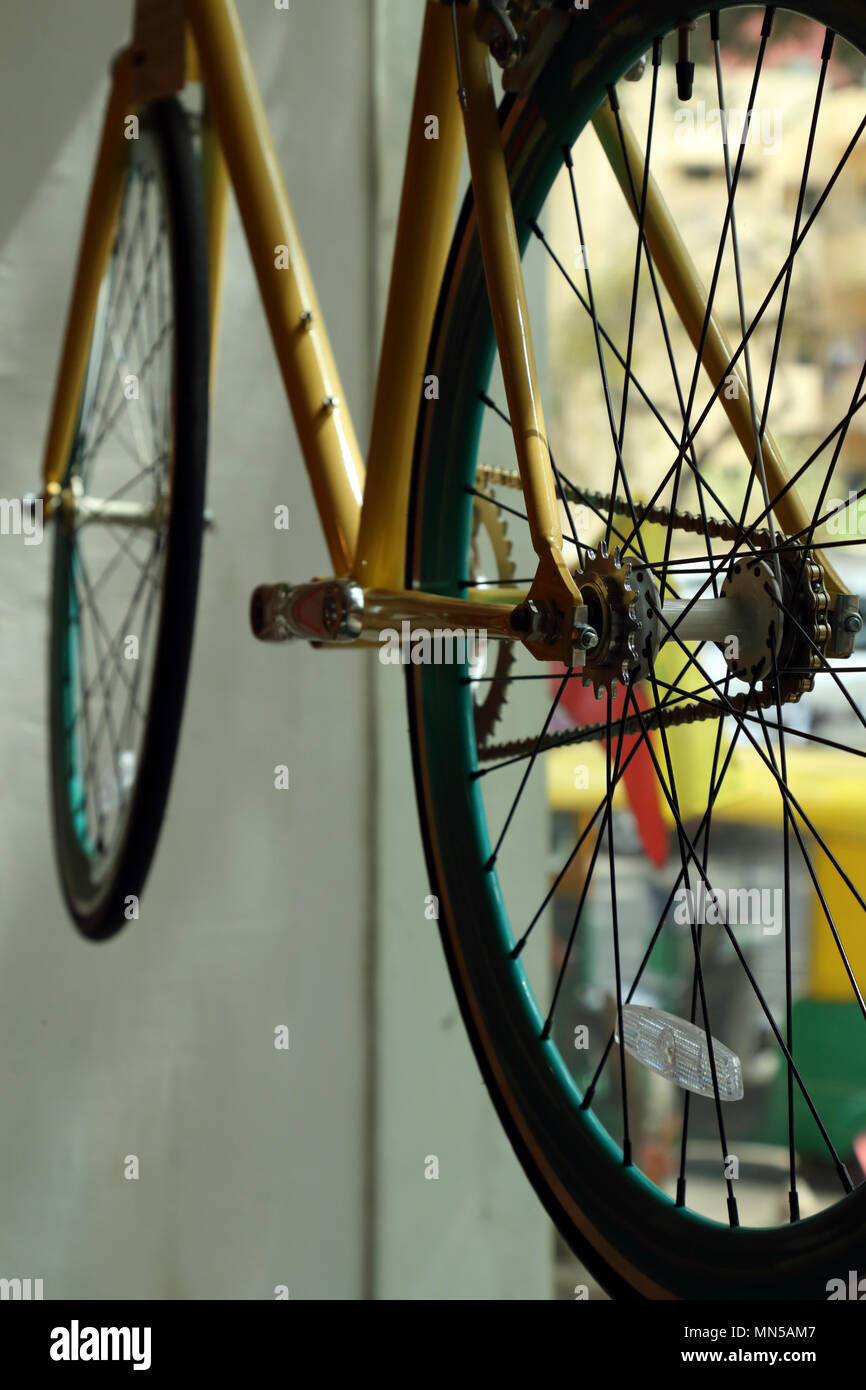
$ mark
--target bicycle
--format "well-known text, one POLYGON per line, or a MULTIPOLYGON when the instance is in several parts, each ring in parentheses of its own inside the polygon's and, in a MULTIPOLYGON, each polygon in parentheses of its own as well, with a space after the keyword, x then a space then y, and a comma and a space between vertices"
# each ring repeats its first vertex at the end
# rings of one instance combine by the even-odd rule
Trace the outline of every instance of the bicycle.
MULTIPOLYGON (((793 0, 788 9, 721 2, 710 8, 671 0, 470 0, 426 5, 366 472, 231 0, 139 1, 132 41, 114 62, 44 458, 43 512, 55 527, 50 682, 53 818, 63 894, 82 933, 105 940, 123 925, 142 890, 161 826, 181 723, 205 522, 203 511, 210 367, 217 334, 227 183, 233 183, 277 356, 324 529, 332 576, 295 585, 263 583, 251 596, 250 625, 261 640, 381 647, 383 631, 410 633, 402 640, 419 811, 439 928, 466 1029, 513 1149, 562 1235, 617 1298, 825 1298, 831 1282, 866 1259, 866 1192, 847 1169, 863 1116, 861 1099, 825 1125, 809 1086, 801 996, 794 1000, 797 872, 811 884, 842 1005, 846 1042, 863 1072, 860 891, 805 805, 816 768, 800 751, 821 749, 838 780, 835 806, 857 793, 848 771, 866 751, 858 707, 833 663, 850 661, 861 625, 858 596, 845 579, 864 541, 850 528, 833 540, 833 478, 849 436, 855 435, 866 368, 835 371, 833 391, 857 377, 850 403, 827 431, 819 407, 803 435, 819 444, 793 472, 769 427, 777 381, 793 379, 784 353, 786 321, 799 327, 794 365, 807 367, 811 322, 797 257, 857 166, 863 119, 830 175, 822 167, 821 110, 835 91, 861 85, 866 16, 851 0, 793 0), (772 1051, 786 1117, 788 1220, 741 1225, 727 1118, 750 1069, 719 1037, 715 957, 738 966, 772 1051), (739 214, 761 79, 794 47, 813 100, 783 261, 751 319, 739 214), (785 1018, 777 1021, 747 933, 720 902, 709 875, 731 767, 758 771, 777 799, 785 917, 772 967, 785 1018), (603 790, 557 874, 525 863, 508 840, 534 769, 571 748, 592 759, 603 790), (522 262, 532 253, 558 271, 587 331, 560 395, 590 427, 564 439, 568 468, 553 457, 543 408, 522 262), (689 247, 651 165, 696 94, 716 93, 716 171, 721 180, 721 240, 689 247), (635 1115, 663 1077, 665 1104, 676 1115, 680 1157, 675 1190, 652 1178, 635 1115), (820 677, 838 690, 859 746, 784 722, 787 704, 805 703, 820 677), (530 980, 528 942, 569 875, 577 875, 572 924, 549 980, 543 959, 530 980), (815 1214, 800 1216, 801 1148, 816 1138, 841 1191, 815 1214), (650 903, 649 860, 663 905, 641 951, 619 913, 626 869, 650 903), (688 1199, 699 1185, 688 1139, 712 1130, 722 1219, 688 1199), (431 661, 424 636, 481 631, 497 645, 495 662, 457 646, 457 661, 431 661), (749 59, 745 124, 732 142, 725 79, 749 59), (567 263, 553 245, 556 196, 574 214, 567 263), (594 257, 631 238, 620 280, 597 274, 594 257), (493 737, 531 699, 539 713, 519 737, 493 737), (610 180, 604 197, 580 200, 598 153, 610 180), (471 183, 453 233, 463 130, 471 183), (194 121, 179 99, 185 82, 199 80, 205 100, 194 121), (511 920, 536 873, 537 908, 511 920), (601 987, 589 962, 605 922, 601 987), (841 933, 840 883, 858 911, 841 933), (499 429, 492 464, 480 456, 488 424, 499 429), (707 420, 723 419, 709 451, 698 437, 707 420), (660 405, 645 386, 658 373, 669 396, 660 405), (708 773, 695 808, 685 783, 708 773), (700 411, 696 400, 703 369, 712 390, 700 411), (498 107, 491 75, 492 57, 506 94, 498 107), (503 523, 518 518, 522 551, 503 523)), ((818 1063, 843 1018, 819 1011, 818 1063)))

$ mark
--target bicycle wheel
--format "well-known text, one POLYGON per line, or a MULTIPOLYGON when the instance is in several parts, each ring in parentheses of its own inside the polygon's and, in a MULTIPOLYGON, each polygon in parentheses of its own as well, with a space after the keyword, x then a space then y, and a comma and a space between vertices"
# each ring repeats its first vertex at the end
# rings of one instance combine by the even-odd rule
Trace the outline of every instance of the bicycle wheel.
MULTIPOLYGON (((515 643, 513 667, 407 665, 413 759, 422 829, 447 963, 477 1060, 518 1157, 562 1235, 615 1297, 824 1299, 866 1262, 866 1190, 855 1167, 866 1111, 862 858, 850 852, 866 737, 857 691, 858 667, 829 656, 835 594, 829 561, 856 594, 865 544, 852 515, 841 523, 839 497, 860 495, 858 411, 864 400, 862 261, 845 271, 838 244, 861 246, 865 13, 844 0, 769 8, 721 3, 715 11, 656 0, 598 0, 571 28, 527 101, 506 100, 500 114, 515 216, 545 369, 547 422, 569 563, 587 603, 603 589, 606 660, 544 668, 515 643), (699 345, 685 328, 647 238, 647 169, 657 177, 708 292, 699 345), (625 149, 627 120, 648 153, 629 190, 598 146, 606 128, 625 149), (809 523, 795 535, 780 524, 781 490, 770 482, 774 448, 795 478, 809 523), (727 370, 711 380, 699 367, 711 309, 734 343, 727 370), (677 93, 675 26, 692 18, 693 94, 677 93), (739 602, 741 623, 696 635, 687 618, 703 596, 717 618, 739 602), (546 842, 533 856, 545 780, 558 806, 553 867, 546 842), (749 401, 753 448, 736 438, 727 407, 742 387, 749 401), (844 1032, 845 1076, 826 1076, 844 1032)), ((497 579, 527 589, 535 568, 507 420, 470 193, 458 224, 435 321, 426 371, 438 378, 438 399, 421 403, 414 455, 406 586, 458 596, 497 579), (508 574, 477 555, 478 496, 493 502, 512 539, 508 574)))
POLYGON ((76 925, 88 939, 106 939, 135 917, 164 816, 178 743, 193 635, 202 536, 206 462, 209 338, 205 225, 198 170, 187 118, 177 99, 152 103, 141 111, 139 137, 129 141, 125 183, 116 235, 104 272, 76 435, 63 485, 72 504, 57 512, 51 605, 50 694, 51 783, 56 854, 65 899, 76 925))

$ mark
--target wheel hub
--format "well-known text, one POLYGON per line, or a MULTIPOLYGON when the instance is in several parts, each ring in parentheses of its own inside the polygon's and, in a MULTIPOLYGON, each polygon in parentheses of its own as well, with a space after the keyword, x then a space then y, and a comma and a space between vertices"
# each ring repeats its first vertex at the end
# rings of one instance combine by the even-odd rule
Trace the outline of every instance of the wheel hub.
POLYGON ((776 578, 766 561, 734 563, 721 591, 721 599, 731 605, 737 623, 726 636, 735 638, 735 644, 726 644, 725 653, 731 675, 750 681, 761 673, 768 674, 778 662, 784 628, 782 597, 776 578))
POLYGON ((750 683, 778 672, 783 702, 795 701, 815 683, 810 673, 819 667, 829 635, 828 604, 822 568, 809 553, 801 550, 782 569, 782 587, 767 560, 754 556, 742 557, 733 563, 717 597, 662 601, 649 567, 623 559, 618 547, 611 555, 603 542, 597 552, 586 549, 584 566, 574 576, 599 640, 587 655, 582 684, 592 685, 598 697, 605 688, 615 694, 618 681, 629 684, 646 676, 664 641, 713 642, 723 651, 732 677, 750 683))
POLYGON ((605 688, 615 695, 618 681, 628 684, 646 675, 658 645, 658 613, 661 606, 656 586, 648 571, 623 560, 618 546, 610 555, 606 542, 602 542, 597 552, 586 549, 584 567, 576 572, 575 578, 592 625, 599 634, 599 642, 589 651, 583 676, 583 686, 592 685, 598 697, 605 688))

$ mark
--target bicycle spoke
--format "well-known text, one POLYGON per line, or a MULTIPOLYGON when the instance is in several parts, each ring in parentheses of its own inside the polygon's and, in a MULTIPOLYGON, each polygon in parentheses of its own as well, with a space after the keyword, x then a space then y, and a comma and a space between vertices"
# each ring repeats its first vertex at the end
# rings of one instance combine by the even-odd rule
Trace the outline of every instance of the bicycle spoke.
MULTIPOLYGON (((627 479, 625 465, 619 444, 611 394, 600 331, 588 259, 584 256, 584 271, 587 289, 587 297, 591 312, 598 365, 601 377, 608 422, 615 454, 615 464, 612 491, 612 508, 615 502, 618 486, 621 481, 636 532, 639 549, 643 560, 648 560, 640 535, 634 511, 634 505, 627 479)), ((571 148, 563 147, 563 155, 569 178, 580 247, 585 247, 583 224, 575 180, 571 148)), ((610 536, 611 521, 609 516, 605 535, 610 536)))
MULTIPOLYGON (((532 753, 529 759, 518 789, 507 814, 504 825, 496 842, 486 866, 489 871, 494 867, 500 848, 526 786, 536 759, 536 753, 532 753)), ((540 744, 548 728, 572 671, 569 669, 560 684, 555 698, 549 710, 540 734, 538 735, 536 747, 540 744)))
MULTIPOLYGON (((817 1111, 807 1088, 803 1082, 755 978, 727 921, 723 917, 720 923, 729 939, 745 972, 753 991, 800 1088, 802 1094, 822 1135, 844 1190, 853 1191, 853 1184, 817 1111)), ((696 867, 708 894, 713 892, 711 882, 703 876, 694 847, 686 832, 660 770, 656 764, 658 782, 677 824, 685 848, 696 867)), ((705 1013, 710 1061, 713 1072, 714 1093, 718 1102, 718 1085, 708 1024, 705 1013)), ((729 1182, 729 1214, 732 1225, 737 1225, 736 1202, 729 1182)), ((696 958, 699 968, 699 956, 695 944, 696 958)))
MULTIPOLYGON (((851 40, 797 11, 750 3, 681 17, 633 15, 645 59, 631 65, 613 27, 595 58, 574 70, 575 108, 518 106, 502 128, 528 295, 538 297, 538 346, 562 552, 596 635, 577 668, 521 630, 455 671, 411 674, 425 811, 437 873, 458 880, 475 858, 468 910, 450 894, 445 933, 509 1113, 581 1211, 583 1172, 606 1171, 635 1233, 632 1257, 666 1239, 720 1269, 742 1263, 740 1225, 762 1229, 763 1249, 779 1252, 779 1286, 795 1285, 790 1256, 818 1211, 841 1243, 859 1125, 848 1104, 866 1020, 860 937, 866 920, 866 890, 843 818, 866 755, 865 658, 854 612, 866 562, 857 507, 866 492, 858 455, 866 393, 856 269, 846 259, 862 211, 857 174, 866 122, 857 96, 866 66, 851 40), (456 732, 462 779, 446 790, 438 748, 456 732), (545 789, 548 841, 531 815, 545 789)), ((531 535, 501 381, 476 234, 470 226, 432 347, 445 408, 424 415, 412 583, 421 591, 496 600, 505 616, 532 592, 560 634, 565 596, 548 583, 540 539, 531 535), (435 527, 440 504, 457 538, 435 527)))
MULTIPOLYGON (((711 34, 720 110, 726 180, 729 198, 730 227, 741 335, 745 345, 744 358, 750 413, 755 450, 747 486, 744 495, 740 520, 741 531, 745 526, 748 506, 753 481, 758 477, 765 506, 771 545, 775 545, 775 531, 763 454, 763 431, 758 422, 751 348, 746 339, 746 311, 737 217, 734 205, 734 189, 728 137, 728 110, 725 96, 719 35, 720 31, 718 10, 711 13, 711 34)), ((746 147, 757 91, 759 72, 757 69, 740 145, 740 165, 746 147)), ((762 36, 762 44, 758 62, 758 70, 762 63, 772 26, 773 8, 768 8, 762 36)), ((774 556, 774 565, 777 583, 781 586, 782 580, 779 558, 774 556)))

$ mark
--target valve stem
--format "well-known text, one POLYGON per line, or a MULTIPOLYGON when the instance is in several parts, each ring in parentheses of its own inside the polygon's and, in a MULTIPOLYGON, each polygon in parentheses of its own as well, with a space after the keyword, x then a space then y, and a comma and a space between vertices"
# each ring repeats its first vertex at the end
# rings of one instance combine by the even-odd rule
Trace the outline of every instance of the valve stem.
POLYGON ((676 66, 676 72, 678 97, 681 102, 687 102, 691 100, 693 93, 695 67, 692 51, 692 35, 696 28, 696 23, 692 21, 682 21, 677 24, 678 38, 678 60, 676 66))

